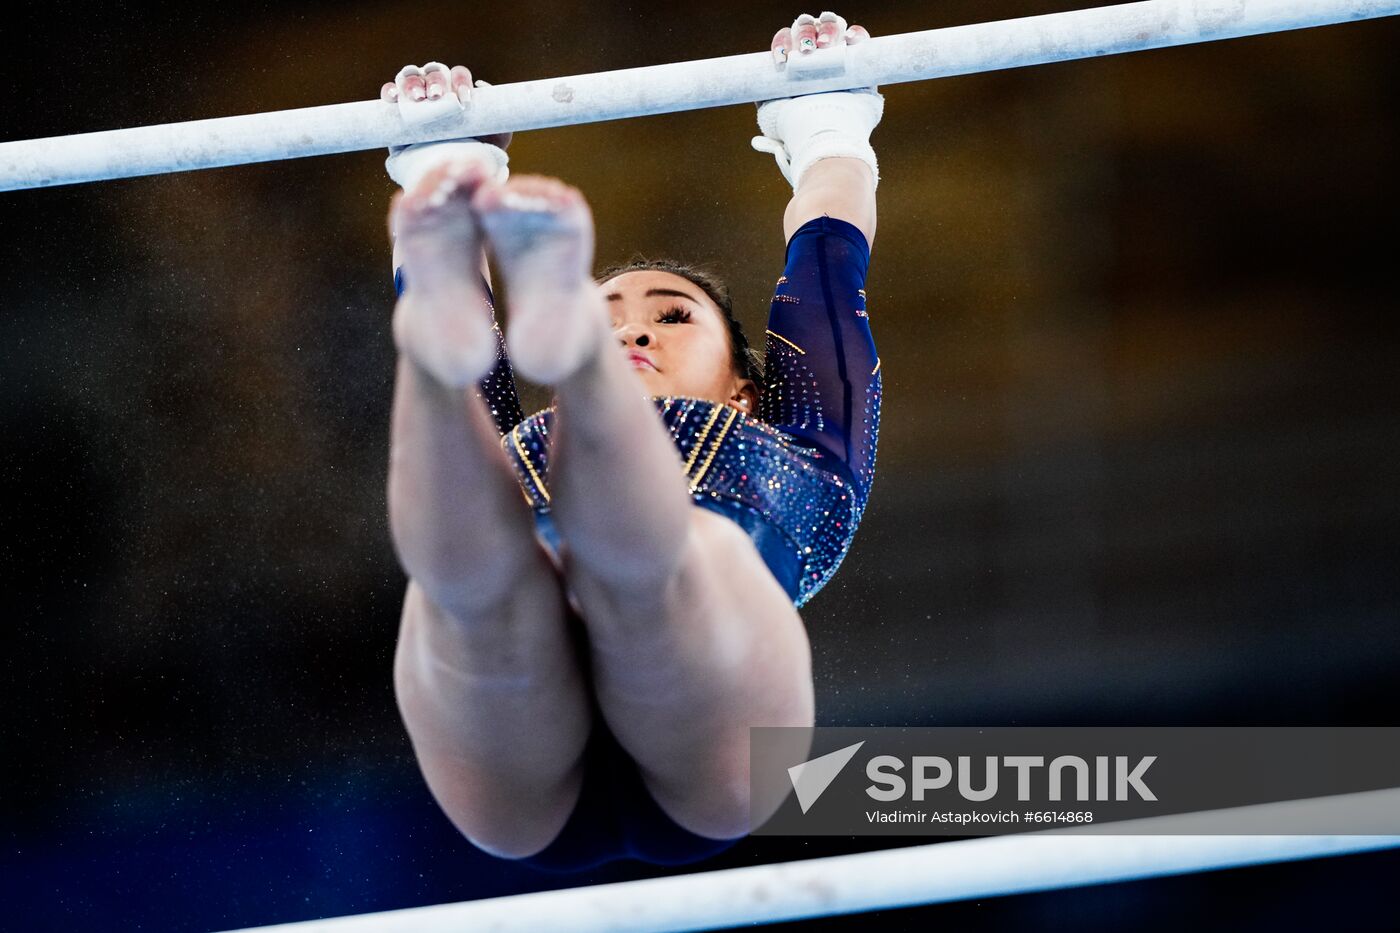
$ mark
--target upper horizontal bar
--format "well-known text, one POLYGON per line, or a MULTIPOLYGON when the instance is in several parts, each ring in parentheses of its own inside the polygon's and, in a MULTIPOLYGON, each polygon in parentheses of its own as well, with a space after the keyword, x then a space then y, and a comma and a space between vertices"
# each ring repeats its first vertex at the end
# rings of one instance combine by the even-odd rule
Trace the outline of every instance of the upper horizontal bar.
POLYGON ((1100 56, 1400 14, 1400 0, 1147 0, 1111 6, 881 37, 849 47, 813 52, 809 61, 780 66, 765 52, 478 88, 465 112, 427 127, 406 127, 394 103, 377 100, 13 142, 0 143, 0 191, 85 182, 380 148, 409 143, 603 121, 876 85, 883 85, 1100 56))

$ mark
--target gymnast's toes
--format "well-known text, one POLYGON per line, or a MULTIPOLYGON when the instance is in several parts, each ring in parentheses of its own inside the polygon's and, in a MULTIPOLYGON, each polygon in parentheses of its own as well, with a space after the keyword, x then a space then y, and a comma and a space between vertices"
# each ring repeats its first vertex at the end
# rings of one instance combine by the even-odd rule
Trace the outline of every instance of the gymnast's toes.
POLYGON ((483 211, 497 214, 528 213, 556 214, 562 217, 573 212, 588 212, 586 201, 579 190, 556 179, 543 176, 520 175, 499 186, 489 186, 481 191, 475 202, 476 206, 483 211))
POLYGON ((457 158, 445 161, 428 172, 413 189, 405 194, 401 209, 409 211, 411 215, 427 215, 451 205, 454 211, 464 212, 469 210, 471 200, 476 191, 487 181, 488 168, 478 160, 457 158))
POLYGON ((573 288, 587 283, 593 248, 592 214, 579 190, 553 179, 534 176, 520 176, 501 186, 482 185, 471 201, 505 271, 521 280, 516 285, 573 288))

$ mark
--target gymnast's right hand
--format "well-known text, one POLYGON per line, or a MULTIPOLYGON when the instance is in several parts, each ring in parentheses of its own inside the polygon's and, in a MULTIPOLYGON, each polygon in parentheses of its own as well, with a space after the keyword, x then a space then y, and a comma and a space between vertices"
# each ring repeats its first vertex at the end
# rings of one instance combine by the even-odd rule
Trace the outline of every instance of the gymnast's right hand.
MULTIPOLYGON (((463 65, 450 67, 438 62, 429 62, 422 66, 408 65, 401 69, 394 80, 381 85, 380 100, 396 104, 405 125, 417 127, 456 114, 470 107, 474 89, 471 71, 463 65)), ((405 189, 410 188, 432 168, 446 159, 467 156, 486 161, 496 181, 503 182, 508 175, 506 151, 514 134, 508 132, 472 138, 390 147, 386 167, 391 178, 405 189)), ((475 81, 476 88, 491 87, 485 81, 475 81)))

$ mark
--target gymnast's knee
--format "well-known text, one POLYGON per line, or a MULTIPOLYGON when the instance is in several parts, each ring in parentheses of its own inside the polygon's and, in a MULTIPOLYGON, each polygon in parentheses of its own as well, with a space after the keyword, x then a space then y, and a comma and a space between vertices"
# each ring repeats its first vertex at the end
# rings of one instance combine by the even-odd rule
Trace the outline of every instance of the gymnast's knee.
POLYGON ((453 823, 466 839, 482 851, 499 858, 517 860, 534 856, 550 846, 564 829, 579 802, 583 780, 582 763, 567 775, 556 790, 544 795, 533 793, 526 797, 510 794, 510 788, 504 789, 508 797, 497 801, 480 800, 469 812, 448 813, 453 823))
POLYGON ((751 802, 747 762, 741 766, 716 767, 703 777, 692 774, 685 780, 673 780, 643 770, 643 781, 653 800, 674 823, 693 834, 715 840, 737 839, 751 832, 751 802))

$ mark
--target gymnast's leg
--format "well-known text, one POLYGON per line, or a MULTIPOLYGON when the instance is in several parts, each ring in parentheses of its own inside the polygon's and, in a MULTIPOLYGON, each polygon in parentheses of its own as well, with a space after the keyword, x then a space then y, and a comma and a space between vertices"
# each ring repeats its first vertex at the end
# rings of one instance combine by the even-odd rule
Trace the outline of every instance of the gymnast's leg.
POLYGON ((535 539, 532 516, 505 457, 491 414, 473 385, 494 362, 494 334, 478 277, 479 238, 467 205, 475 174, 454 177, 443 167, 394 202, 390 217, 407 287, 395 310, 394 333, 400 351, 393 408, 388 494, 391 531, 399 559, 410 577, 395 661, 395 686, 399 705, 426 781, 449 817, 478 847, 505 857, 523 857, 541 850, 557 835, 578 799, 582 776, 581 756, 592 723, 582 668, 566 625, 567 606, 558 572, 535 539), (435 204, 432 193, 444 183, 449 192, 435 204))
POLYGON ((485 186, 474 200, 511 294, 507 338, 516 370, 556 388, 557 410, 551 453, 551 489, 555 523, 566 546, 565 575, 580 603, 592 650, 595 693, 610 728, 637 763, 658 804, 685 829, 714 838, 733 838, 749 831, 748 728, 752 725, 810 725, 814 716, 809 647, 800 618, 739 525, 693 505, 678 454, 642 384, 616 343, 602 296, 589 277, 593 243, 591 216, 580 192, 553 179, 517 177, 502 188, 485 186))

